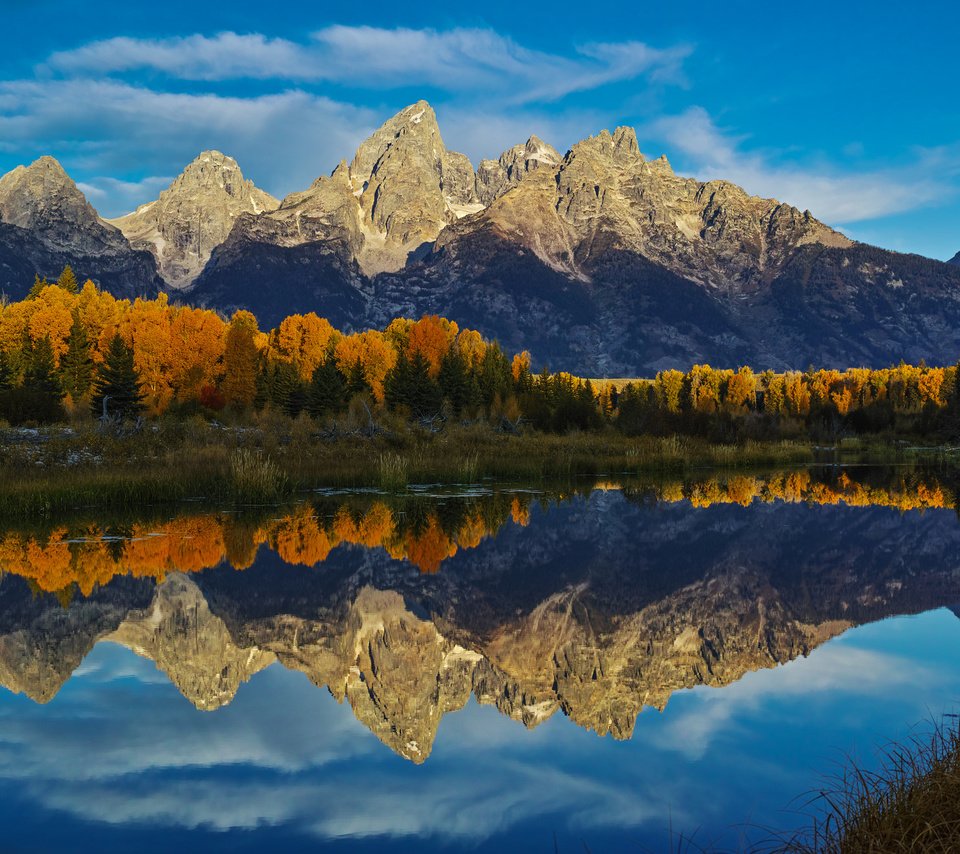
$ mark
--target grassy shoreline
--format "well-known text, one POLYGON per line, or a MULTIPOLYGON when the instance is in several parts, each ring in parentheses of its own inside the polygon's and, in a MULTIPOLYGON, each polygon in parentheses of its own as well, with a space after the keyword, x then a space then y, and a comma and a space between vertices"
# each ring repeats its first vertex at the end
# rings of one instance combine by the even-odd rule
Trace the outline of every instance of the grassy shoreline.
POLYGON ((851 762, 810 804, 818 810, 811 824, 773 849, 788 854, 857 854, 869 852, 951 852, 960 850, 960 731, 956 715, 949 715, 902 743, 890 745, 883 751, 879 769, 873 772, 851 762))
POLYGON ((198 499, 251 503, 277 501, 316 489, 372 487, 401 491, 410 483, 473 483, 483 480, 536 483, 590 476, 680 474, 700 469, 735 470, 842 462, 888 464, 908 462, 960 470, 960 456, 955 449, 847 441, 829 449, 809 442, 789 441, 716 444, 689 437, 627 437, 615 432, 504 435, 484 425, 453 426, 437 434, 415 429, 366 437, 358 435, 332 437, 319 433, 310 421, 277 421, 231 428, 201 422, 171 422, 151 424, 131 436, 107 435, 90 426, 30 431, 0 430, 0 515, 11 517, 53 514, 73 509, 153 504, 198 499))

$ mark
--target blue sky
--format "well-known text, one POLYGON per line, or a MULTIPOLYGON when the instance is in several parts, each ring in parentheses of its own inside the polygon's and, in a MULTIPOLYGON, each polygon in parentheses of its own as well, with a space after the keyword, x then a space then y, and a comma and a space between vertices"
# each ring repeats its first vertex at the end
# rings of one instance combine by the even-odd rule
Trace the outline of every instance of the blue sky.
POLYGON ((666 153, 678 172, 702 178, 727 178, 755 193, 787 200, 863 241, 947 259, 960 249, 960 111, 957 104, 956 32, 960 31, 960 11, 945 2, 793 4, 730 2, 562 4, 484 2, 475 6, 435 2, 339 4, 234 0, 226 5, 170 0, 155 4, 61 0, 3 0, 3 49, 0 59, 0 172, 50 152, 60 160, 104 216, 118 215, 152 198, 203 148, 217 148, 237 158, 246 175, 278 197, 304 187, 351 154, 363 136, 399 109, 423 96, 435 106, 447 146, 467 153, 474 163, 536 133, 561 149, 607 126, 634 125, 648 157, 666 153))

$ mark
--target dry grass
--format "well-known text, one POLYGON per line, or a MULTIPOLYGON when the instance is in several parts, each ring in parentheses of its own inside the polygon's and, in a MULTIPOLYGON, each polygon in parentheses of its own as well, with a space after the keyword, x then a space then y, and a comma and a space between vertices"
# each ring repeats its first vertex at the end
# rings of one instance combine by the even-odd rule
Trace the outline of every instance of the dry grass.
POLYGON ((400 492, 406 489, 408 482, 408 476, 409 464, 407 459, 396 453, 389 452, 380 454, 378 467, 379 473, 379 484, 385 490, 391 492, 400 492))
POLYGON ((837 854, 899 854, 926 852, 960 852, 960 733, 955 716, 948 722, 933 726, 902 744, 895 744, 886 750, 879 771, 867 771, 852 764, 843 771, 833 786, 818 794, 812 803, 819 809, 813 825, 776 849, 783 852, 837 854))
POLYGON ((287 477, 278 465, 261 451, 252 450, 248 448, 238 448, 232 454, 230 460, 230 490, 235 500, 241 503, 260 503, 277 501, 290 491, 287 477))

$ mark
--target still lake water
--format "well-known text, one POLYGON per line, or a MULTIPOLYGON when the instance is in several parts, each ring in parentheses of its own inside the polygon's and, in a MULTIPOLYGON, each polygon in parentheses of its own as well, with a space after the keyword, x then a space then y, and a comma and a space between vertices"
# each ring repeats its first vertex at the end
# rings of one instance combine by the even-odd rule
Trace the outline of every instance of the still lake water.
POLYGON ((159 512, 109 519, 83 517, 0 533, 0 815, 6 850, 370 850, 661 851, 682 833, 705 850, 744 850, 807 821, 797 810, 848 754, 875 765, 877 748, 958 705, 960 686, 960 532, 954 492, 934 478, 913 472, 831 469, 653 484, 600 484, 568 492, 487 488, 458 492, 423 489, 404 499, 369 494, 323 495, 283 513, 159 512))

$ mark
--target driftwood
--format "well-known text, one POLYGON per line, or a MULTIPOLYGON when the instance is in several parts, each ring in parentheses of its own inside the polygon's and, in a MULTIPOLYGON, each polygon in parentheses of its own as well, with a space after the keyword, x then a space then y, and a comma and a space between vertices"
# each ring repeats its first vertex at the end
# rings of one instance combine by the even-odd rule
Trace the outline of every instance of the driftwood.
POLYGON ((439 412, 432 415, 422 416, 416 419, 415 422, 420 428, 434 434, 442 432, 446 425, 446 417, 439 412))
POLYGON ((111 415, 108 410, 108 402, 112 398, 108 395, 103 398, 102 405, 102 414, 99 421, 101 431, 111 433, 118 437, 122 438, 138 434, 144 429, 144 419, 139 415, 134 422, 126 419, 121 415, 111 415))
POLYGON ((522 417, 518 417, 514 422, 504 416, 502 416, 497 427, 497 432, 510 434, 511 435, 520 435, 523 421, 522 417))

